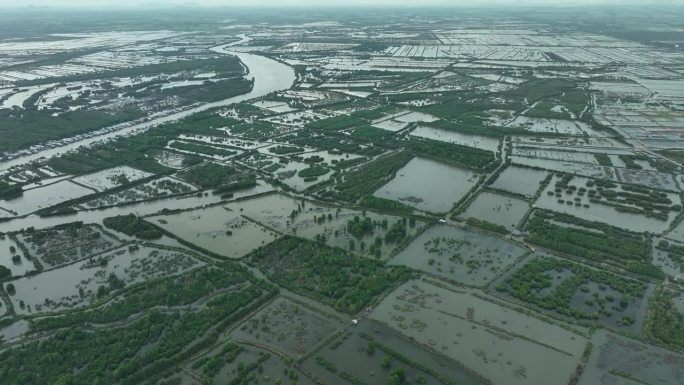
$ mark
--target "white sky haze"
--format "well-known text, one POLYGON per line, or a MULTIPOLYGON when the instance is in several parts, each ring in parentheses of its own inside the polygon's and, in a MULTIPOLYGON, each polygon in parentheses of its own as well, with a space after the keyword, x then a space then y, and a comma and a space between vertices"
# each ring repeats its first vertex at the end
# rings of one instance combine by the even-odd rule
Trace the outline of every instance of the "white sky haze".
POLYGON ((157 7, 166 6, 203 6, 207 7, 226 6, 258 6, 262 7, 283 6, 416 6, 484 6, 507 5, 607 5, 684 5, 684 0, 549 0, 416 0, 346 0, 342 3, 338 0, 188 0, 147 1, 143 0, 0 0, 0 7, 20 8, 28 6, 49 7, 138 7, 153 6, 157 7))

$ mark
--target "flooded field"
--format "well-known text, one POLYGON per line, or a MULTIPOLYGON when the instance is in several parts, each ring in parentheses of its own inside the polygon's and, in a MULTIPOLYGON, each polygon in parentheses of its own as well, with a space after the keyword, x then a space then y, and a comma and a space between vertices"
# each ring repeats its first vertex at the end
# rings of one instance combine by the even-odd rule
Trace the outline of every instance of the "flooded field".
POLYGON ((245 218, 239 212, 231 211, 219 205, 206 208, 201 208, 168 215, 159 215, 145 218, 150 222, 166 230, 180 238, 199 247, 229 258, 240 258, 256 247, 266 244, 277 238, 277 234, 245 218))
POLYGON ((359 324, 349 329, 305 360, 302 366, 317 377, 330 384, 362 383, 372 385, 383 385, 389 383, 389 377, 398 370, 403 370, 408 383, 432 384, 437 385, 446 381, 466 385, 478 385, 486 383, 476 375, 445 358, 424 349, 381 324, 371 320, 362 320, 359 324), (407 351, 412 351, 410 359, 398 355, 407 351))
MULTIPOLYGON (((12 281, 15 292, 11 297, 16 313, 25 314, 52 312, 81 307, 103 298, 111 291, 153 278, 179 273, 203 264, 188 253, 149 246, 139 246, 133 247, 123 246, 121 248, 91 257, 86 260, 28 277, 12 281)), ((5 291, 10 283, 4 283, 5 291)))
POLYGON ((505 226, 510 232, 518 225, 525 214, 530 208, 529 203, 523 200, 484 191, 479 194, 475 200, 470 204, 462 215, 467 218, 472 217, 505 226))
MULTIPOLYGON (((194 195, 140 202, 122 206, 117 206, 94 210, 82 210, 73 215, 63 216, 40 217, 36 215, 32 215, 7 222, 0 222, 0 231, 6 232, 19 231, 26 228, 32 227, 36 229, 41 229, 76 221, 101 224, 103 219, 110 216, 126 215, 133 212, 140 216, 156 214, 164 210, 184 210, 217 203, 223 200, 220 195, 210 194, 205 194, 201 196, 194 195)), ((237 198, 272 191, 273 187, 258 181, 255 187, 235 192, 232 197, 237 198)))
POLYGON ((0 207, 13 213, 14 215, 19 216, 30 214, 38 210, 50 207, 60 203, 95 193, 95 190, 81 186, 69 180, 64 180, 53 184, 24 191, 21 197, 7 201, 0 201, 0 207))
POLYGON ((35 265, 24 253, 16 242, 7 235, 2 235, 0 238, 0 265, 8 268, 13 276, 21 276, 31 271, 35 270, 35 265))
POLYGON ((425 122, 432 122, 438 120, 436 117, 420 112, 400 111, 400 112, 387 115, 372 122, 372 126, 378 128, 389 131, 394 132, 400 131, 408 127, 410 123, 425 122))
POLYGON ((492 283, 497 295, 514 300, 541 311, 547 311, 562 319, 584 326, 598 325, 639 335, 645 319, 648 299, 654 291, 654 285, 631 279, 547 255, 536 254, 526 259, 492 283))
POLYGON ((261 7, 261 13, 185 6, 181 12, 159 9, 129 13, 57 12, 39 8, 11 13, 0 27, 0 381, 4 385, 89 384, 201 385, 684 385, 684 319, 684 133, 684 56, 680 48, 684 14, 661 7, 600 7, 474 10, 465 13, 421 4, 409 13, 379 9, 343 12, 261 7))
POLYGON ((277 179, 284 184, 295 190, 301 191, 309 187, 327 180, 332 176, 333 172, 325 166, 313 166, 310 164, 285 158, 257 153, 240 159, 240 163, 253 169, 263 171, 269 173, 272 177, 277 179), (311 176, 307 176, 307 171, 314 167, 318 170, 311 176))
POLYGON ((283 113, 293 111, 297 109, 292 108, 285 102, 281 101, 265 100, 261 100, 261 101, 251 104, 257 107, 261 108, 277 113, 283 113))
POLYGON ((398 201, 421 210, 437 213, 441 213, 449 211, 455 203, 465 195, 477 182, 478 174, 465 169, 458 168, 423 158, 414 158, 396 173, 393 179, 374 193, 374 196, 398 201))
POLYGON ((524 128, 532 132, 564 134, 568 135, 579 136, 586 135, 598 137, 605 136, 605 135, 593 129, 584 122, 568 120, 535 118, 523 116, 519 116, 510 123, 509 126, 524 128))
POLYGON ((549 173, 545 171, 511 165, 504 170, 490 187, 497 189, 512 192, 510 193, 520 194, 531 198, 541 187, 541 182, 546 178, 549 173))
POLYGON ((125 166, 118 167, 104 170, 95 173, 77 177, 72 179, 76 183, 90 187, 100 191, 104 191, 110 189, 136 181, 154 175, 149 173, 125 166))
POLYGON ((50 268, 73 262, 119 246, 121 242, 117 238, 106 232, 99 225, 84 225, 78 222, 73 222, 46 229, 34 231, 29 230, 16 234, 17 240, 27 249, 31 256, 38 259, 45 268, 50 268))
MULTIPOLYGON (((15 322, 8 326, 0 327, 0 341, 10 341, 16 338, 22 337, 25 333, 29 331, 29 322, 25 320, 20 320, 15 322)), ((3 305, 3 309, 0 309, 0 314, 3 314, 7 307, 3 305)))
POLYGON ((525 250, 517 245, 483 234, 464 230, 454 227, 442 225, 437 225, 429 228, 421 234, 410 244, 389 262, 394 265, 403 265, 441 277, 447 280, 473 286, 484 286, 517 259, 523 255, 525 250))
POLYGON ((360 154, 358 155, 338 152, 324 151, 311 151, 299 155, 303 161, 310 164, 317 163, 321 163, 329 166, 334 165, 342 161, 346 161, 361 158, 360 154))
POLYGON ((625 168, 616 168, 615 170, 622 183, 630 183, 642 185, 651 188, 678 192, 680 189, 678 188, 673 176, 669 174, 651 170, 637 170, 625 168))
POLYGON ((671 242, 676 246, 683 246, 679 243, 672 242, 670 238, 657 238, 653 240, 652 253, 653 258, 652 263, 662 269, 665 274, 670 277, 684 277, 684 261, 682 261, 678 253, 670 253, 669 251, 661 249, 658 245, 661 241, 671 242))
POLYGON ((499 144, 499 140, 494 138, 444 130, 425 126, 419 126, 411 132, 411 136, 441 141, 460 145, 473 147, 494 152, 498 151, 499 144))
POLYGON ((648 193, 638 195, 625 190, 624 185, 613 184, 614 193, 608 196, 607 188, 595 187, 596 182, 584 177, 574 177, 569 180, 567 188, 557 187, 558 183, 564 186, 561 176, 554 175, 552 181, 535 202, 536 207, 548 209, 573 215, 586 220, 603 222, 615 226, 638 232, 648 231, 655 233, 661 233, 668 229, 670 223, 677 216, 677 211, 671 209, 672 204, 681 206, 681 200, 677 194, 663 192, 663 202, 667 201, 669 204, 658 204, 665 208, 662 217, 652 217, 653 210, 645 211, 641 214, 626 210, 642 211, 639 206, 642 198, 645 203, 650 199, 648 193), (629 200, 619 199, 621 194, 629 194, 629 200), (618 199, 612 198, 613 194, 617 194, 618 199), (601 201, 602 196, 608 197, 601 201))
POLYGON ((673 229, 665 233, 665 237, 681 242, 684 242, 684 221, 678 223, 673 229))
POLYGON ((179 169, 184 168, 184 160, 187 159, 185 155, 177 152, 171 151, 162 150, 155 154, 155 160, 162 165, 174 169, 179 169))
POLYGON ((497 384, 567 384, 586 346, 586 338, 557 326, 486 300, 484 295, 476 291, 445 289, 422 281, 414 280, 406 283, 398 288, 373 310, 371 317, 394 328, 402 334, 443 354, 465 365, 485 378, 497 384))
POLYGON ((80 206, 88 209, 97 208, 127 204, 165 197, 190 193, 197 189, 190 184, 171 177, 162 177, 162 178, 150 181, 143 184, 139 184, 129 189, 102 196, 84 203, 80 206))
POLYGON ((279 351, 294 357, 304 356, 333 334, 340 331, 342 327, 342 321, 311 310, 306 307, 281 297, 262 309, 236 328, 231 334, 231 338, 236 341, 245 341, 255 344, 264 344, 279 351))
POLYGON ((673 352, 603 330, 597 330, 592 337, 593 349, 584 373, 579 381, 580 385, 642 384, 677 384, 684 383, 684 354, 673 352))
POLYGON ((211 377, 217 384, 227 384, 238 378, 254 378, 265 384, 279 384, 294 383, 304 385, 314 385, 318 383, 295 367, 290 359, 284 358, 265 349, 260 345, 238 345, 231 342, 226 342, 186 366, 184 370, 170 377, 174 384, 197 385, 196 378, 205 377, 211 377))
POLYGON ((384 239, 388 232, 397 224, 406 221, 404 228, 408 237, 417 233, 424 225, 419 221, 408 221, 401 217, 354 210, 339 207, 319 205, 309 201, 296 199, 285 195, 275 194, 270 194, 252 199, 238 201, 225 206, 233 211, 241 214, 278 231, 313 240, 323 241, 329 245, 352 250, 365 255, 383 259, 392 253, 397 245, 384 239))
POLYGON ((580 163, 599 164, 593 153, 587 152, 580 152, 580 150, 568 151, 563 151, 563 149, 542 148, 527 146, 515 146, 513 148, 512 155, 522 157, 541 159, 559 160, 559 161, 580 163))
POLYGON ((587 163, 566 162, 557 160, 532 158, 516 156, 512 156, 511 159, 513 164, 523 166, 546 169, 546 170, 574 174, 587 177, 617 181, 614 169, 608 166, 595 165, 587 163))

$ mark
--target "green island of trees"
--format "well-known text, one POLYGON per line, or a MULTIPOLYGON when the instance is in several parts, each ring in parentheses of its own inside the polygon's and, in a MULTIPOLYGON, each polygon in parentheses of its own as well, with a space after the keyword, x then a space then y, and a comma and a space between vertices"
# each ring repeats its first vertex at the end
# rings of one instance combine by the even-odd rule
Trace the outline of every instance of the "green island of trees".
POLYGON ((313 165, 305 169, 300 170, 297 174, 299 177, 306 178, 311 178, 321 176, 326 174, 330 171, 328 168, 321 166, 317 165, 313 165))
POLYGON ((10 184, 4 181, 0 181, 0 200, 8 200, 12 199, 17 198, 23 195, 23 190, 21 185, 15 184, 10 184))
POLYGON ((7 278, 12 276, 11 270, 5 266, 1 265, 0 266, 0 280, 7 278))
POLYGON ((145 240, 152 240, 161 238, 163 234, 159 229, 134 214, 129 214, 126 215, 103 218, 103 223, 106 227, 125 234, 129 236, 134 236, 137 238, 145 240))
POLYGON ((471 147, 458 145, 430 139, 422 139, 412 138, 406 145, 407 150, 413 152, 417 155, 473 169, 481 171, 491 171, 496 165, 496 158, 493 152, 471 147))

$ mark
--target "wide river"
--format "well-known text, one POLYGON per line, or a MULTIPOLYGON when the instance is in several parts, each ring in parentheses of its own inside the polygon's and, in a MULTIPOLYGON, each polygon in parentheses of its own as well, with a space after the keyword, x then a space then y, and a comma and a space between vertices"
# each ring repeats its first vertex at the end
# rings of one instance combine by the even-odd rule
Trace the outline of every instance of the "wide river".
POLYGON ((137 134, 143 132, 151 127, 165 123, 175 121, 193 114, 217 107, 225 106, 266 95, 272 92, 289 89, 295 80, 294 70, 289 66, 274 60, 254 54, 230 51, 230 47, 250 39, 243 37, 241 41, 212 48, 211 50, 218 53, 237 56, 248 69, 248 77, 254 78, 254 85, 250 92, 219 101, 200 105, 178 112, 172 112, 153 119, 104 134, 76 141, 57 147, 47 149, 0 163, 0 174, 10 168, 43 158, 49 158, 60 155, 83 146, 88 146, 113 139, 120 136, 137 134))

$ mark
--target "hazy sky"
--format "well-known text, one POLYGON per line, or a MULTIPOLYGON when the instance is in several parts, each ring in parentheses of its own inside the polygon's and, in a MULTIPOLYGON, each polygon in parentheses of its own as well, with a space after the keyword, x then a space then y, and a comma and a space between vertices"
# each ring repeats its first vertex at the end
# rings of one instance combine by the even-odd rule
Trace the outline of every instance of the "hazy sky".
POLYGON ((46 6, 51 7, 87 7, 110 6, 124 7, 152 5, 157 6, 191 5, 208 6, 290 6, 294 5, 301 6, 355 6, 360 5, 371 6, 375 5, 426 6, 435 5, 470 6, 507 5, 600 5, 641 4, 653 4, 684 5, 684 0, 346 0, 342 2, 338 0, 0 0, 0 7, 46 6))

